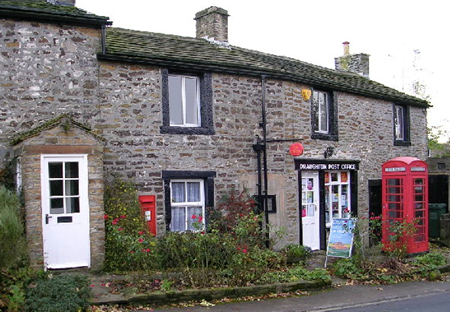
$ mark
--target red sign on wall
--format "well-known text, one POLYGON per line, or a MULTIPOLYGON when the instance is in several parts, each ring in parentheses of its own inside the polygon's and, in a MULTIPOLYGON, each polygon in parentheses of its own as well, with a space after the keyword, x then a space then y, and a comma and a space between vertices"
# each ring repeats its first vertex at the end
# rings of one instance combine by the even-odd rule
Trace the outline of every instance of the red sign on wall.
POLYGON ((290 147, 290 154, 295 157, 295 156, 299 156, 303 154, 304 149, 302 144, 300 143, 293 143, 290 147))

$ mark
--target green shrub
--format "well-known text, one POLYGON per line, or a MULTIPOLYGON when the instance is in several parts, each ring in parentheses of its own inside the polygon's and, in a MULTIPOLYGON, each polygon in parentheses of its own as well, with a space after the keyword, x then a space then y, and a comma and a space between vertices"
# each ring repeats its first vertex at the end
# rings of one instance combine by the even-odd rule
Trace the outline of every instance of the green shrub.
POLYGON ((227 266, 232 255, 236 253, 236 247, 231 237, 226 235, 224 236, 216 232, 206 234, 201 232, 188 232, 182 233, 174 232, 170 232, 158 239, 157 248, 160 258, 161 269, 181 269, 185 268, 198 269, 205 268, 218 269, 222 269, 227 266))
POLYGON ((434 266, 442 266, 446 264, 447 262, 445 256, 440 253, 436 252, 431 252, 424 255, 418 256, 416 259, 417 263, 421 265, 434 266))
POLYGON ((415 268, 412 273, 417 273, 431 281, 440 280, 443 278, 438 269, 441 266, 445 265, 447 262, 445 256, 437 252, 431 252, 417 257, 415 263, 415 268))
POLYGON ((35 312, 59 312, 63 311, 68 312, 77 312, 82 310, 86 310, 89 306, 89 299, 91 294, 91 290, 89 286, 89 282, 87 276, 66 274, 56 275, 46 274, 33 281, 27 289, 25 303, 25 310, 35 312))
POLYGON ((0 188, 0 267, 4 269, 8 268, 19 262, 26 254, 26 246, 23 226, 19 211, 20 205, 18 197, 11 191, 2 186, 0 188))
POLYGON ((129 181, 125 181, 119 178, 114 178, 114 179, 106 182, 105 189, 104 204, 106 217, 110 220, 120 220, 121 226, 125 232, 135 232, 136 230, 141 231, 146 229, 144 218, 141 211, 138 195, 135 185, 129 181))
POLYGON ((156 240, 149 232, 144 230, 140 227, 134 229, 130 227, 134 222, 127 222, 127 216, 123 215, 119 218, 113 219, 109 217, 105 216, 106 235, 105 270, 120 273, 130 271, 147 271, 158 267, 158 255, 155 248, 156 244, 156 240))
POLYGON ((351 258, 343 258, 338 260, 333 264, 332 269, 333 273, 337 276, 344 278, 357 279, 364 279, 366 278, 365 274, 364 269, 360 267, 359 262, 360 261, 356 261, 351 258))
MULTIPOLYGON (((21 311, 25 301, 25 287, 24 287, 31 278, 31 277, 36 275, 37 272, 33 270, 27 266, 23 265, 16 265, 8 269, 0 270, 0 302, 7 306, 9 311, 21 311)), ((1 304, 0 305, 0 311, 1 309, 1 304)))
POLYGON ((144 218, 141 212, 138 196, 135 186, 130 182, 116 178, 107 183, 105 187, 105 226, 106 230, 105 251, 105 270, 115 272, 138 271, 149 270, 157 266, 157 255, 155 251, 156 242, 154 237, 148 232, 144 218))
POLYGON ((287 244, 281 251, 286 257, 286 261, 289 263, 294 263, 303 262, 307 260, 311 255, 311 249, 302 245, 294 244, 287 244))

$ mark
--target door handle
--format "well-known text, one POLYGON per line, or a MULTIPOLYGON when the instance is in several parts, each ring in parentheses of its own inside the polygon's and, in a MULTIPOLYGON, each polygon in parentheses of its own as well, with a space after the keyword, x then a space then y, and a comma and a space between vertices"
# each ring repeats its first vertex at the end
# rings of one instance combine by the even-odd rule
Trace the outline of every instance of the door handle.
POLYGON ((45 223, 48 224, 49 223, 49 219, 53 217, 48 214, 46 214, 45 217, 45 223))

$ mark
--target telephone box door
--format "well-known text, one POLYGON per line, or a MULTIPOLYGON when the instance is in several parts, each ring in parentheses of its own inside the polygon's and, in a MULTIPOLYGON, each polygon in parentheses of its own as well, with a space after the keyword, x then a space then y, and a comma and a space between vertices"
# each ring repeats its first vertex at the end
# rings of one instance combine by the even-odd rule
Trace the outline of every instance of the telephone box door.
POLYGON ((427 164, 419 159, 410 157, 398 157, 390 160, 382 165, 382 204, 383 212, 382 237, 383 247, 385 251, 392 251, 393 249, 406 248, 406 253, 411 254, 422 253, 428 251, 428 177, 427 164))

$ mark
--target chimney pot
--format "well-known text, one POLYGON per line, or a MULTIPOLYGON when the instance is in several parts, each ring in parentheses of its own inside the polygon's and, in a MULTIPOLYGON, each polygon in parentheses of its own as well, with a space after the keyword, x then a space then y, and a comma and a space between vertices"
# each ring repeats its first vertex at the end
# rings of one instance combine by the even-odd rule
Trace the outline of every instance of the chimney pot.
POLYGON ((350 42, 347 41, 343 42, 344 54, 344 55, 348 55, 350 54, 349 51, 349 46, 350 42))

